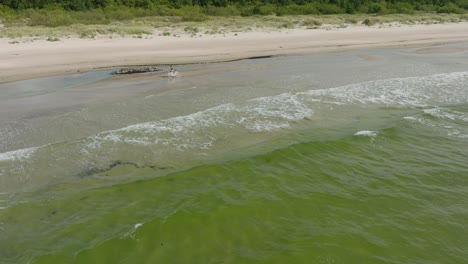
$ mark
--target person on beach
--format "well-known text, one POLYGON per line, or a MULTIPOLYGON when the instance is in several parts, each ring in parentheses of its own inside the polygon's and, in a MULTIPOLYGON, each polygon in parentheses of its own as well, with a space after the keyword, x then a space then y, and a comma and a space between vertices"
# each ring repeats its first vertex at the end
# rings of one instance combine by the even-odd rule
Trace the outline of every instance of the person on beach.
POLYGON ((177 71, 171 64, 170 67, 170 71, 168 72, 168 76, 169 78, 173 78, 177 76, 177 71))

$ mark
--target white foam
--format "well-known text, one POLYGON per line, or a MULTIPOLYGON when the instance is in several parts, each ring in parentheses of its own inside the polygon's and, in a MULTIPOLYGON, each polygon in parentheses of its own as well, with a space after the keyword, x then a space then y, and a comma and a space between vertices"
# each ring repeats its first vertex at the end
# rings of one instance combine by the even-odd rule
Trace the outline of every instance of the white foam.
POLYGON ((449 109, 448 108, 436 107, 437 108, 424 109, 422 114, 415 116, 408 117, 404 117, 404 119, 413 122, 415 122, 424 126, 433 128, 440 133, 446 135, 450 137, 456 137, 462 139, 468 138, 467 130, 466 129, 466 125, 460 125, 460 121, 464 122, 468 122, 468 117, 466 113, 461 112, 449 109))
POLYGON ((413 116, 407 116, 403 117, 404 120, 408 120, 415 121, 417 120, 417 117, 413 116))
POLYGON ((86 148, 96 149, 107 143, 123 143, 137 145, 154 145, 158 144, 166 146, 172 146, 178 149, 185 149, 194 148, 205 149, 210 148, 216 139, 216 135, 206 134, 207 128, 226 127, 243 127, 248 130, 255 132, 262 132, 276 130, 290 127, 290 122, 310 117, 313 113, 312 109, 307 106, 297 99, 296 95, 285 93, 275 96, 263 97, 250 100, 241 104, 224 104, 209 109, 184 116, 180 116, 160 121, 141 123, 132 125, 116 130, 102 132, 90 138, 86 148))
POLYGON ((3 153, 0 153, 0 161, 7 161, 22 160, 30 158, 38 148, 39 147, 31 147, 33 148, 28 148, 11 151, 3 153))
POLYGON ((279 118, 287 120, 300 120, 309 117, 313 114, 313 110, 300 101, 297 96, 289 93, 286 93, 275 96, 263 97, 255 99, 248 101, 254 103, 252 104, 240 109, 246 112, 256 114, 262 117, 268 117, 279 118))
MULTIPOLYGON (((265 132, 289 128, 292 122, 311 117, 314 113, 313 106, 319 102, 339 105, 356 104, 381 104, 389 106, 395 106, 416 107, 451 103, 468 102, 468 72, 458 72, 453 73, 403 78, 397 78, 359 83, 327 89, 313 90, 294 94, 290 93, 284 93, 279 95, 256 98, 239 104, 224 104, 185 116, 180 116, 164 120, 135 124, 115 130, 103 132, 89 138, 86 147, 92 149, 99 148, 104 144, 156 145, 169 146, 179 150, 199 148, 206 149, 211 148, 218 136, 215 132, 209 135, 206 131, 213 131, 217 128, 242 128, 254 132, 265 132)), ((366 135, 361 130, 357 135, 366 135)))
POLYGON ((468 115, 465 113, 448 109, 446 108, 432 108, 430 109, 424 109, 423 112, 432 116, 443 119, 447 119, 455 121, 456 120, 468 122, 468 115))
POLYGON ((328 89, 312 90, 302 93, 306 100, 313 101, 318 101, 336 104, 377 104, 389 106, 420 107, 432 105, 465 103, 468 102, 468 72, 453 72, 455 73, 437 74, 426 76, 387 79, 347 85, 328 89))
POLYGON ((143 223, 136 223, 131 229, 124 234, 124 237, 130 237, 134 239, 135 238, 135 234, 136 230, 142 226, 143 226, 143 223))
POLYGON ((374 137, 378 135, 378 132, 377 131, 363 130, 361 131, 359 131, 354 134, 354 136, 363 136, 374 137))
POLYGON ((415 118, 410 120, 410 121, 419 123, 420 124, 430 127, 437 127, 436 123, 435 123, 429 119, 422 117, 415 117, 415 118))

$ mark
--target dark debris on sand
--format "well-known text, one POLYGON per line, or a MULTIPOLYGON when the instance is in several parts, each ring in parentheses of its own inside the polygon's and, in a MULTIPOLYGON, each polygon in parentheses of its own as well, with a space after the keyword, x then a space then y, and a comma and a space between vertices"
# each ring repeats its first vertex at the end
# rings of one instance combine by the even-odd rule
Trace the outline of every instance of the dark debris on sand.
POLYGON ((113 72, 112 74, 115 75, 125 75, 130 74, 145 73, 149 73, 162 71, 163 70, 159 68, 154 66, 137 66, 133 67, 123 68, 113 72))

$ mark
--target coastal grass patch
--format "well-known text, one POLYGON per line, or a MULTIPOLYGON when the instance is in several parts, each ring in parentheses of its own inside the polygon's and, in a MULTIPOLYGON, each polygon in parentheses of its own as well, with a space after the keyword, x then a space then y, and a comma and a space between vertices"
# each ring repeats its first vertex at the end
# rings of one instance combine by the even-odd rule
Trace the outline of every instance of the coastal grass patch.
POLYGON ((184 28, 184 31, 189 34, 193 36, 197 34, 199 32, 199 28, 197 27, 192 26, 188 26, 184 28))
POLYGON ((24 18, 28 26, 38 26, 53 27, 68 26, 75 23, 71 17, 71 13, 67 12, 62 9, 43 9, 39 10, 31 9, 27 9, 17 14, 24 18))
POLYGON ((48 36, 47 41, 54 42, 60 41, 61 40, 57 37, 49 37, 48 36))
POLYGON ((463 15, 457 14, 420 14, 410 15, 394 14, 383 16, 378 17, 380 23, 387 23, 398 22, 404 24, 429 24, 450 23, 454 23, 466 21, 464 20, 463 15))
POLYGON ((366 25, 367 26, 371 26, 376 24, 377 22, 378 24, 378 20, 376 19, 371 18, 367 18, 363 20, 362 24, 366 25))
POLYGON ((159 31, 164 37, 170 31, 170 35, 223 34, 233 32, 237 33, 253 31, 271 31, 296 28, 319 29, 341 28, 356 24, 364 24, 370 26, 396 26, 400 24, 427 24, 450 23, 468 21, 468 14, 423 13, 407 14, 392 14, 378 15, 358 14, 352 15, 348 14, 279 16, 275 15, 241 17, 243 16, 211 16, 200 19, 195 17, 201 13, 199 9, 192 19, 185 19, 181 16, 152 16, 120 21, 105 20, 97 11, 95 19, 100 22, 96 24, 78 23, 70 23, 67 19, 59 16, 53 20, 44 20, 39 16, 37 20, 31 21, 20 17, 8 18, 8 22, 2 22, 3 26, 0 30, 0 37, 13 39, 26 37, 33 38, 37 37, 42 38, 55 37, 63 39, 65 37, 94 38, 103 38, 117 36, 137 36, 151 35, 159 31))
POLYGON ((149 29, 141 27, 124 27, 120 30, 117 30, 116 33, 118 33, 124 36, 127 35, 150 35, 153 33, 149 29))
MULTIPOLYGON (((9 26, 25 23, 30 26, 60 27, 74 24, 107 25, 118 21, 123 22, 139 20, 147 21, 149 17, 177 17, 176 21, 191 22, 204 22, 217 17, 227 18, 234 17, 252 17, 256 20, 275 22, 275 18, 286 18, 276 20, 277 24, 268 26, 275 28, 285 27, 290 21, 289 17, 300 16, 315 16, 325 24, 339 25, 348 24, 357 24, 367 19, 384 23, 386 19, 380 16, 392 15, 415 16, 414 21, 419 21, 420 14, 453 15, 463 15, 467 13, 468 5, 465 0, 460 0, 455 4, 450 2, 443 5, 420 5, 414 6, 407 3, 394 3, 390 4, 385 2, 365 4, 358 10, 351 10, 350 4, 346 7, 333 4, 311 2, 298 4, 288 2, 280 5, 273 2, 264 3, 230 4, 222 1, 214 5, 199 5, 195 3, 189 4, 178 1, 171 4, 149 0, 127 0, 118 2, 122 4, 104 4, 97 7, 88 0, 86 6, 80 1, 73 1, 82 5, 72 6, 56 4, 43 4, 36 8, 32 8, 37 1, 14 10, 5 5, 0 4, 0 19, 2 24, 9 26)), ((319 26, 305 23, 306 26, 319 26)), ((159 18, 152 21, 162 22, 159 18)))
POLYGON ((86 29, 79 32, 79 37, 83 39, 94 39, 97 35, 97 31, 92 29, 86 29))
POLYGON ((36 38, 54 36, 65 36, 74 34, 75 32, 74 30, 68 27, 60 27, 56 28, 44 27, 43 26, 39 27, 33 27, 22 25, 12 26, 4 27, 0 32, 0 37, 5 38, 15 39, 20 38, 36 38))

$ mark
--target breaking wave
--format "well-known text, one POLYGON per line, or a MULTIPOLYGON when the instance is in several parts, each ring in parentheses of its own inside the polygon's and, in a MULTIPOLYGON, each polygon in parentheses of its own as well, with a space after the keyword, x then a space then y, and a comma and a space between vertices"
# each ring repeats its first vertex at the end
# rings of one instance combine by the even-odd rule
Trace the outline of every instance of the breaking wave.
MULTIPOLYGON (((163 156, 167 160, 178 159, 178 154, 186 150, 198 150, 200 155, 218 145, 227 146, 230 137, 248 137, 253 134, 266 133, 292 128, 294 124, 303 120, 313 120, 314 113, 323 110, 316 106, 320 104, 332 104, 342 108, 351 104, 363 107, 376 106, 406 107, 413 108, 426 108, 423 114, 464 122, 468 120, 466 113, 452 110, 448 111, 443 107, 468 102, 468 72, 455 72, 451 73, 416 77, 398 78, 365 82, 326 89, 312 90, 296 93, 285 93, 278 95, 257 98, 240 103, 228 103, 188 115, 157 121, 136 124, 110 131, 105 131, 77 141, 11 151, 0 154, 0 180, 4 180, 12 175, 18 176, 23 182, 38 174, 51 175, 78 175, 77 171, 87 171, 91 174, 109 167, 109 163, 118 160, 129 160, 139 166, 150 164, 155 161, 160 162, 163 156), (38 166, 33 162, 25 162, 33 157, 44 165, 38 166), (139 152, 138 158, 132 155, 139 152)), ((353 134, 357 136, 375 136, 378 132, 370 130, 363 130, 353 134)), ((460 136, 465 135, 463 131, 459 131, 460 136)), ((8 190, 0 187, 0 192, 8 190)), ((406 117, 418 119, 422 117, 406 117)), ((236 145, 231 141, 231 147, 236 145)), ((451 133, 458 133, 454 129, 451 133)))

